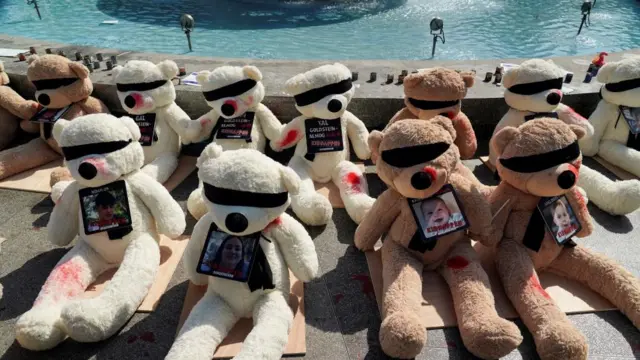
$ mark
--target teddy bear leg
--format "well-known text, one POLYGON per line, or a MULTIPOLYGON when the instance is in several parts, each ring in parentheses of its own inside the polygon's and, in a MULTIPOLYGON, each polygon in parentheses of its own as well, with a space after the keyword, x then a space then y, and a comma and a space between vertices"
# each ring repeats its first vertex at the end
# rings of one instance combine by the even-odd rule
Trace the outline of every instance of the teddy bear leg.
POLYGON ((5 150, 0 153, 0 179, 4 179, 16 174, 45 164, 60 158, 60 155, 51 149, 47 143, 40 138, 36 138, 25 144, 5 150))
POLYGON ((304 223, 308 225, 326 225, 331 218, 333 211, 332 205, 327 198, 321 195, 316 192, 313 180, 310 175, 307 164, 299 156, 294 156, 288 166, 293 169, 301 179, 299 193, 296 195, 291 195, 291 208, 298 218, 304 223))
POLYGON ((438 269, 450 287, 462 340, 469 351, 480 358, 487 359, 497 359, 507 355, 517 348, 522 341, 522 336, 517 326, 513 323, 500 317, 497 313, 489 279, 478 259, 475 251, 469 242, 465 241, 457 243, 438 269))
POLYGON ((418 355, 426 342, 427 333, 426 328, 420 317, 420 312, 422 301, 422 279, 423 263, 414 257, 404 248, 392 241, 385 241, 382 248, 383 301, 381 314, 382 320, 379 337, 380 344, 383 350, 387 355, 397 358, 410 359, 418 355))
POLYGON ((209 289, 204 296, 196 305, 192 310, 171 347, 164 360, 210 360, 219 344, 221 343, 238 319, 229 305, 220 297, 209 289))
POLYGON ((21 315, 16 324, 16 338, 18 342, 24 348, 37 351, 50 349, 54 347, 66 338, 65 332, 59 323, 61 310, 66 303, 82 295, 87 287, 94 281, 99 274, 109 268, 108 264, 91 248, 85 242, 79 241, 58 263, 49 275, 33 305, 32 309, 21 315))
POLYGON ((617 166, 633 174, 638 177, 640 177, 640 151, 630 148, 623 144, 610 140, 605 140, 600 143, 599 151, 598 154, 603 158, 612 164, 617 166))
POLYGON ((256 359, 271 360, 275 360, 280 359, 288 342, 288 336, 293 320, 293 314, 290 307, 284 294, 278 291, 273 291, 259 298, 254 307, 253 314, 253 319, 254 327, 243 342, 240 352, 232 359, 237 360, 252 360, 256 359))
POLYGON ((200 181, 198 188, 192 191, 188 198, 187 203, 187 208, 190 214, 197 220, 203 217, 208 211, 208 209, 205 203, 203 196, 203 186, 200 181))
POLYGON ((178 158, 177 154, 173 153, 162 153, 152 161, 143 167, 142 171, 157 181, 162 184, 168 180, 178 166, 178 158))
POLYGON ((146 295, 154 279, 160 263, 160 251, 157 241, 148 234, 143 233, 132 239, 126 250, 122 263, 110 282, 105 287, 101 294, 93 298, 71 301, 62 308, 61 317, 63 325, 67 330, 69 337, 80 342, 94 342, 103 340, 111 336, 127 322, 134 313, 146 295))
POLYGON ((584 189, 590 201, 603 210, 614 215, 622 215, 631 213, 640 207, 640 180, 613 181, 604 175, 582 164, 579 171, 578 186, 584 189))
POLYGON ((585 338, 571 323, 565 313, 560 310, 540 284, 532 261, 527 251, 522 245, 509 240, 503 239, 498 246, 496 260, 496 267, 507 296, 525 324, 532 334, 535 342, 538 354, 542 360, 587 360, 588 346, 585 338))
POLYGON ((353 163, 348 161, 341 161, 333 171, 332 178, 333 181, 339 189, 341 197, 345 205, 345 209, 354 222, 358 224, 362 221, 367 213, 372 207, 375 200, 368 195, 368 185, 365 176, 359 167, 353 163))
POLYGON ((608 257, 593 252, 581 246, 564 249, 560 255, 549 267, 549 271, 570 279, 575 280, 587 286, 607 299, 617 307, 629 318, 636 327, 640 329, 640 282, 635 276, 608 257))

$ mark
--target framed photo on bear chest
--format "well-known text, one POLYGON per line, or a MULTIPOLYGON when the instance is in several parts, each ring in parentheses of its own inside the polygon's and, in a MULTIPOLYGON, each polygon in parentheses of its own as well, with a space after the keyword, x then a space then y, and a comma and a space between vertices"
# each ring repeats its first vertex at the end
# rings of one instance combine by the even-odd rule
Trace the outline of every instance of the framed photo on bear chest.
POLYGON ((196 271, 201 274, 242 282, 247 282, 256 260, 261 233, 257 233, 244 236, 232 235, 219 230, 216 225, 212 223, 209 230, 198 262, 196 271))
POLYGON ((251 137, 252 129, 255 116, 255 112, 247 112, 240 116, 229 119, 223 117, 219 117, 217 125, 218 129, 216 136, 216 139, 232 139, 245 140, 248 142, 252 141, 251 137))
POLYGON ((305 130, 307 145, 307 153, 313 154, 327 152, 343 151, 344 147, 341 120, 340 118, 327 120, 325 119, 311 118, 305 120, 305 130))
POLYGON ((32 122, 42 123, 49 124, 54 124, 58 120, 70 109, 71 105, 70 105, 60 109, 55 109, 43 108, 34 115, 30 120, 32 122))
POLYGON ((130 115, 138 126, 141 133, 141 137, 139 141, 142 146, 151 146, 154 142, 158 140, 155 130, 156 120, 156 113, 145 113, 147 114, 134 115, 130 115))
POLYGON ((408 199, 410 209, 416 222, 418 232, 420 236, 414 236, 409 245, 409 249, 424 252, 426 244, 435 242, 440 237, 454 232, 466 230, 470 225, 456 193, 452 185, 447 184, 435 194, 429 198, 421 199, 408 199))
POLYGON ((635 108, 624 106, 620 106, 620 112, 623 117, 627 123, 632 134, 637 136, 640 132, 640 107, 635 108))
POLYGON ((121 180, 100 187, 92 188, 84 188, 79 191, 81 210, 85 234, 89 235, 101 232, 131 229, 132 222, 125 181, 121 180))
POLYGON ((546 227, 558 245, 563 245, 571 239, 576 233, 580 231, 582 227, 576 216, 574 211, 565 195, 550 197, 541 199, 537 208, 541 215, 545 223, 546 227))

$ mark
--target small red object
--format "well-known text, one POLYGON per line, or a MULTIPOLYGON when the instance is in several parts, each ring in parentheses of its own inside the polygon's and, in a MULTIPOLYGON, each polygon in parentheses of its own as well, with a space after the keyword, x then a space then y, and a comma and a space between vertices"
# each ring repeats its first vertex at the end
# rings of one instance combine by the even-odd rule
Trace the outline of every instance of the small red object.
POLYGON ((601 52, 592 60, 592 64, 593 64, 598 67, 600 67, 604 65, 605 63, 605 57, 609 55, 607 52, 601 52))
POLYGON ((179 76, 183 76, 186 75, 186 68, 184 67, 180 67, 179 70, 179 76))
POLYGON ((25 54, 21 53, 18 56, 19 60, 22 61, 26 61, 26 57, 25 54))

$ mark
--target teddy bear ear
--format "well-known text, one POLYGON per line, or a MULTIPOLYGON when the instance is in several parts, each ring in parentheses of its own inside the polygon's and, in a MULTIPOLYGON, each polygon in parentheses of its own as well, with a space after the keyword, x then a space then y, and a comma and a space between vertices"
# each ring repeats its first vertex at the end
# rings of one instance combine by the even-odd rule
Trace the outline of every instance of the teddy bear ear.
POLYGON ((160 70, 165 79, 170 80, 177 76, 179 71, 177 64, 174 61, 170 60, 164 60, 156 65, 160 70))
POLYGON ((258 68, 254 66, 248 65, 243 67, 243 71, 244 75, 253 80, 257 81, 261 81, 262 79, 262 74, 258 68))
POLYGON ((300 188, 301 182, 300 178, 294 170, 288 167, 282 166, 280 170, 282 182, 287 191, 294 195, 298 194, 300 188))
POLYGON ((127 116, 124 116, 118 119, 129 131, 132 136, 134 141, 138 141, 141 137, 140 129, 133 119, 127 116))
POLYGON ((114 84, 117 83, 116 79, 122 71, 124 69, 123 66, 119 65, 116 65, 112 70, 112 79, 114 84))
POLYGON ((52 130, 52 134, 56 142, 60 143, 61 139, 61 134, 63 130, 71 121, 63 119, 58 119, 55 123, 52 130))
POLYGON ((418 85, 422 80, 422 75, 419 73, 414 73, 407 75, 404 80, 403 83, 405 87, 414 87, 418 85))
POLYGON ((37 55, 32 55, 27 58, 27 63, 30 64, 39 59, 39 56, 37 55))
POLYGON ((475 74, 470 72, 462 72, 461 75, 464 82, 467 88, 473 87, 473 86, 475 82, 475 74))
POLYGON ((211 72, 207 70, 203 70, 199 72, 198 72, 196 76, 196 79, 199 84, 204 84, 207 80, 211 72))
POLYGON ((572 124, 569 125, 571 129, 576 135, 578 140, 583 138, 586 134, 586 130, 582 127, 578 125, 572 124))
POLYGON ((223 152, 223 150, 221 146, 215 143, 210 143, 210 144, 206 146, 197 160, 197 161, 196 165, 199 169, 205 161, 212 159, 218 158, 223 152))
POLYGON ((77 78, 83 79, 87 78, 89 75, 89 71, 87 67, 85 65, 78 62, 69 62, 69 68, 79 77, 77 78))
POLYGON ((377 158, 380 154, 380 145, 384 137, 384 133, 380 131, 376 130, 374 130, 369 134, 368 139, 368 143, 371 153, 375 155, 377 158))
POLYGON ((491 138, 490 142, 490 146, 493 151, 499 156, 501 155, 508 144, 518 135, 519 131, 516 127, 511 127, 509 126, 504 128, 499 131, 491 138))

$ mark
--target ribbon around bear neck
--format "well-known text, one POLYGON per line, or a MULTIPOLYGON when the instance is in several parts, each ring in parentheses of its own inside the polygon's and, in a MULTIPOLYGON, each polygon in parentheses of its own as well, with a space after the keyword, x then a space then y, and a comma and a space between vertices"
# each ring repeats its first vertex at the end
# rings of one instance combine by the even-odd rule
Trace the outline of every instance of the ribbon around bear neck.
POLYGON ((209 91, 203 91, 203 95, 207 101, 212 102, 223 98, 230 97, 234 97, 242 94, 256 86, 257 82, 252 79, 245 79, 240 81, 224 86, 220 88, 209 91))
POLYGON ((640 78, 636 78, 638 79, 634 79, 626 80, 614 83, 608 83, 603 86, 609 91, 612 92, 621 92, 633 89, 640 87, 640 78))
POLYGON ((408 98, 409 103, 413 106, 419 109, 424 110, 430 110, 447 108, 449 107, 458 105, 461 101, 459 99, 450 101, 439 101, 421 100, 412 98, 408 98))
POLYGON ((117 90, 119 92, 142 91, 149 91, 160 87, 166 84, 169 80, 160 80, 149 82, 134 83, 126 84, 120 83, 116 84, 117 90))
POLYGON ((501 158, 499 159, 500 163, 506 168, 515 172, 524 173, 533 173, 545 170, 574 160, 580 156, 580 149, 577 141, 576 141, 566 147, 545 153, 537 154, 526 156, 507 158, 509 159, 501 158))
POLYGON ((54 79, 36 80, 32 81, 33 84, 37 91, 47 90, 51 90, 70 85, 78 80, 78 78, 57 78, 59 79, 54 79))
POLYGON ((330 84, 322 87, 313 89, 294 96, 294 99, 297 105, 301 107, 314 103, 322 99, 327 96, 337 94, 342 94, 348 92, 352 87, 352 79, 350 78, 341 81, 337 83, 330 84))
POLYGON ((68 161, 80 158, 89 155, 101 154, 105 154, 117 151, 124 148, 130 144, 133 141, 131 139, 126 141, 115 141, 95 143, 80 145, 61 147, 65 160, 68 161))
POLYGON ((443 142, 437 142, 439 143, 417 145, 381 151, 381 157, 384 162, 394 167, 401 168, 406 168, 410 167, 431 161, 439 157, 449 149, 450 144, 443 142))
POLYGON ((242 206, 264 208, 273 208, 285 205, 288 200, 288 192, 274 193, 264 193, 244 191, 222 188, 203 182, 203 192, 205 197, 211 202, 219 205, 234 206, 242 206))
POLYGON ((561 90, 563 82, 563 78, 554 79, 537 82, 518 84, 507 89, 514 94, 525 95, 531 95, 539 93, 547 90, 556 89, 561 90))

